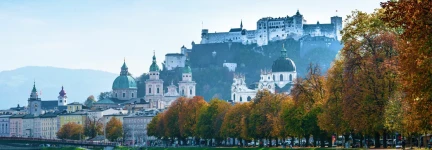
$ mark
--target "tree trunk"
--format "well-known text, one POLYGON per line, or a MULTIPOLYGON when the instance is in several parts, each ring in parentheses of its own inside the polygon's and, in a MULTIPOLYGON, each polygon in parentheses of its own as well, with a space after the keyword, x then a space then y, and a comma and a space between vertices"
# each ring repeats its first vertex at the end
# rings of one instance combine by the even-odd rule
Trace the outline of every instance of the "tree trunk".
POLYGON ((380 136, 379 132, 376 132, 375 135, 375 148, 380 148, 381 146, 380 140, 380 136))
POLYGON ((275 142, 276 147, 279 147, 279 138, 277 138, 275 139, 276 143, 275 142))
POLYGON ((320 137, 320 147, 324 148, 325 146, 325 140, 326 138, 323 132, 322 134, 321 132, 320 137))
POLYGON ((309 147, 310 143, 309 145, 309 141, 310 135, 305 135, 306 144, 305 147, 309 147))
POLYGON ((361 149, 363 146, 363 142, 364 138, 363 140, 364 137, 361 133, 360 136, 360 143, 359 144, 361 149))
POLYGON ((293 148, 294 146, 294 137, 292 135, 291 139, 291 143, 290 143, 293 148))
POLYGON ((383 135, 383 148, 387 148, 388 147, 387 142, 387 132, 388 131, 384 130, 383 135))

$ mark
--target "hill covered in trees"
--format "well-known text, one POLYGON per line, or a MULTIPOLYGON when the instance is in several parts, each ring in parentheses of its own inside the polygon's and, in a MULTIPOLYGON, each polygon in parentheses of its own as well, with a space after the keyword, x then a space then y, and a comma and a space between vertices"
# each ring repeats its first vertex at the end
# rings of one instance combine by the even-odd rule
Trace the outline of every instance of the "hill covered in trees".
MULTIPOLYGON (((227 100, 230 99, 230 91, 234 73, 245 74, 247 84, 252 85, 260 79, 260 70, 271 70, 273 61, 280 57, 280 52, 283 46, 287 51, 288 57, 292 59, 295 63, 299 76, 304 76, 307 70, 307 66, 311 63, 318 64, 326 71, 342 46, 339 41, 324 37, 306 37, 297 41, 293 39, 288 39, 270 43, 264 46, 250 45, 244 45, 240 43, 230 43, 196 44, 192 43, 192 48, 187 54, 190 61, 193 74, 193 78, 197 84, 197 90, 196 94, 202 96, 206 99, 218 98, 227 100), (227 68, 223 67, 223 63, 237 63, 236 72, 229 72, 227 68)), ((165 87, 172 83, 177 84, 181 79, 182 68, 178 68, 173 70, 169 70, 163 69, 160 74, 160 78, 165 81, 164 84, 165 87)), ((137 78, 138 82, 138 96, 145 96, 145 80, 149 78, 146 73, 137 78)))

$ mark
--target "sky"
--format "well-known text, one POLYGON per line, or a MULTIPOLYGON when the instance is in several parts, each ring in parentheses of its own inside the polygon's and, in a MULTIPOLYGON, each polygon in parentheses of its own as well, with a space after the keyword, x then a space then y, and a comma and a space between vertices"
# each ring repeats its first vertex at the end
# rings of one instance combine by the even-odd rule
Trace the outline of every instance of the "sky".
POLYGON ((258 19, 268 16, 272 17, 293 16, 298 9, 308 23, 329 23, 331 16, 337 15, 344 18, 354 10, 370 12, 379 7, 380 0, 230 0, 45 0, 41 1, 29 0, 0 0, 0 71, 11 70, 26 66, 49 66, 65 68, 101 70, 118 74, 125 58, 130 71, 134 76, 138 76, 149 71, 152 56, 154 50, 160 66, 166 53, 179 53, 182 45, 190 49, 192 40, 199 44, 202 27, 209 30, 209 32, 225 32, 232 28, 238 28, 242 19, 244 28, 255 31, 258 19))

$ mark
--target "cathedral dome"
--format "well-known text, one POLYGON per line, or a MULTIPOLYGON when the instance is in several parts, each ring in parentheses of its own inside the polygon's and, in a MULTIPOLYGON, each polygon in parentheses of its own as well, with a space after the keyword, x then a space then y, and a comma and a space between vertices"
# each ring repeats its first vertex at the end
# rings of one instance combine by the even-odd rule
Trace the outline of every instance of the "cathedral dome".
POLYGON ((294 62, 289 58, 282 58, 282 57, 278 59, 273 62, 272 68, 272 72, 292 72, 296 71, 296 68, 294 62))
POLYGON ((113 90, 118 89, 137 89, 137 85, 135 79, 129 75, 128 68, 126 65, 125 60, 124 63, 121 68, 120 76, 117 77, 114 81, 112 87, 113 90))
POLYGON ((126 75, 121 75, 119 76, 114 80, 112 88, 113 90, 116 89, 136 89, 137 87, 137 85, 135 79, 133 77, 126 75))
POLYGON ((287 52, 283 45, 283 47, 281 51, 281 55, 278 59, 273 62, 272 68, 272 72, 294 72, 296 71, 296 67, 294 63, 291 59, 287 57, 287 52))

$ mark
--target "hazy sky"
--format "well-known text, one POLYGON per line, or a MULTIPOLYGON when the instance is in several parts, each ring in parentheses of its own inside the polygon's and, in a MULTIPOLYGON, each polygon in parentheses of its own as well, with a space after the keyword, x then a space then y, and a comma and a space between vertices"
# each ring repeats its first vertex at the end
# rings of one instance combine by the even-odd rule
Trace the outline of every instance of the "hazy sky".
POLYGON ((337 15, 343 18, 353 10, 357 9, 363 11, 370 12, 379 7, 380 0, 211 0, 87 0, 0 0, 0 71, 14 69, 26 66, 50 66, 68 68, 93 69, 119 73, 124 56, 130 71, 135 77, 149 71, 152 53, 155 49, 159 65, 164 59, 165 53, 178 53, 182 44, 190 49, 192 40, 199 44, 202 26, 212 32, 224 32, 233 27, 238 27, 242 19, 244 28, 254 30, 258 19, 268 16, 274 17, 293 16, 298 9, 303 14, 308 23, 329 23, 331 16, 337 15))

